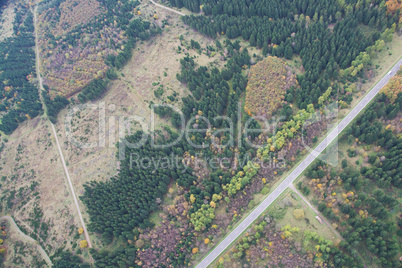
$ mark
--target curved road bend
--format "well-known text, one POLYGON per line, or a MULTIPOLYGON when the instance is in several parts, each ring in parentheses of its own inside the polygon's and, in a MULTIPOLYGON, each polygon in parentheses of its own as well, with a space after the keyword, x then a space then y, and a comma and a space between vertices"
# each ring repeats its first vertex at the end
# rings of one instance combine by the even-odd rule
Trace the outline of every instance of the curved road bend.
POLYGON ((46 252, 45 252, 41 246, 37 241, 23 233, 15 222, 12 217, 8 216, 4 216, 0 218, 0 220, 8 220, 10 223, 10 227, 15 229, 19 235, 23 237, 26 240, 36 245, 44 260, 45 260, 49 267, 53 266, 52 265, 52 263, 46 252))
POLYGON ((399 69, 402 64, 402 58, 394 66, 391 70, 391 74, 387 73, 366 95, 327 136, 316 148, 316 149, 309 154, 280 185, 255 208, 239 225, 204 258, 195 268, 203 268, 208 266, 232 243, 259 217, 259 215, 265 211, 285 189, 289 187, 293 182, 316 158, 345 128, 364 108, 377 94, 380 90, 399 69))
MULTIPOLYGON (((80 210, 78 200, 76 196, 72 182, 63 156, 62 150, 60 146, 55 128, 52 122, 49 122, 52 128, 52 131, 55 138, 56 142, 60 155, 63 166, 70 188, 79 216, 81 223, 89 248, 92 248, 92 246, 88 232, 80 210)), ((40 86, 40 96, 44 110, 46 107, 41 96, 42 89, 44 91, 42 80, 40 73, 40 57, 38 45, 37 21, 37 6, 35 6, 33 11, 34 17, 35 39, 36 64, 36 71, 40 86)))

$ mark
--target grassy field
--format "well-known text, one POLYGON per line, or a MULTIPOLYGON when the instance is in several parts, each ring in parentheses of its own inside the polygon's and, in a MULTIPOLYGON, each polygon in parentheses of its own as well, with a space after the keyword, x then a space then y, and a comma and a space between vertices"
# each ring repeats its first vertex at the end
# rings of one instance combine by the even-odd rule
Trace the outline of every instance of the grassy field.
POLYGON ((335 241, 337 238, 335 234, 324 224, 320 224, 318 220, 314 217, 318 215, 309 208, 299 196, 291 190, 287 190, 286 194, 283 195, 272 204, 268 210, 267 209, 268 214, 273 214, 277 213, 278 217, 276 219, 278 224, 282 227, 289 224, 293 227, 301 228, 299 234, 295 234, 295 236, 300 236, 301 239, 301 234, 306 230, 314 232, 323 237, 330 240, 335 241), (296 209, 303 209, 305 218, 300 220, 298 220, 294 217, 293 212, 296 209), (292 206, 283 206, 283 202, 288 202, 292 206))

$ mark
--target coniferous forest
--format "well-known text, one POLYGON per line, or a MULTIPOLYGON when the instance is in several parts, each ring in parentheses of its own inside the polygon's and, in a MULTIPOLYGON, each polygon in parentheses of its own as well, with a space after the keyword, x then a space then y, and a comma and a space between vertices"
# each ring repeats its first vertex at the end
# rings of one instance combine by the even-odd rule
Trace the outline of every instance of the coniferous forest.
POLYGON ((19 123, 32 118, 42 113, 42 106, 39 99, 39 92, 37 87, 28 80, 36 76, 35 61, 35 55, 34 48, 35 44, 34 35, 33 16, 28 8, 22 8, 17 14, 13 26, 14 33, 19 35, 9 38, 0 43, 0 80, 3 84, 0 88, 0 93, 3 99, 0 105, 0 114, 2 114, 0 128, 0 130, 7 134, 11 133, 17 128, 19 123))

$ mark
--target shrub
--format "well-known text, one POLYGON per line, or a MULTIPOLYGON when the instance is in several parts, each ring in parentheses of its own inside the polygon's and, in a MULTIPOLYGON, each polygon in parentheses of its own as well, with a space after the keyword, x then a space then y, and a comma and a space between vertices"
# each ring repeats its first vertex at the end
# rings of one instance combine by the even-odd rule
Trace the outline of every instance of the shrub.
POLYGON ((295 209, 293 213, 294 217, 298 220, 300 220, 304 218, 304 211, 301 209, 295 209))
POLYGON ((263 188, 262 189, 260 192, 261 194, 265 195, 269 193, 270 189, 270 188, 266 186, 263 188))

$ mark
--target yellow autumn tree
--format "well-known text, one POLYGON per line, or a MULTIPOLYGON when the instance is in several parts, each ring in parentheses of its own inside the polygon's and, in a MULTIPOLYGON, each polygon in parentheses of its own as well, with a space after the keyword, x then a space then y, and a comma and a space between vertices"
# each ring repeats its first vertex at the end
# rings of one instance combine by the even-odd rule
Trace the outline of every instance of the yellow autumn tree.
POLYGON ((214 208, 216 207, 216 203, 213 201, 211 201, 210 204, 211 207, 214 208))
POLYGON ((209 244, 210 243, 210 239, 209 238, 205 238, 204 241, 205 244, 209 244))
POLYGON ((85 248, 89 245, 88 244, 86 240, 81 240, 80 242, 80 246, 81 248, 85 248))
POLYGON ((84 229, 80 227, 78 230, 78 233, 81 234, 82 234, 84 230, 82 230, 84 229))
POLYGON ((298 220, 299 220, 304 218, 304 211, 301 209, 295 209, 293 213, 294 217, 298 220))
POLYGON ((380 92, 383 93, 390 99, 391 103, 394 103, 398 97, 398 95, 401 91, 402 93, 402 76, 397 75, 389 80, 389 82, 382 88, 380 92))
POLYGON ((292 234, 290 231, 289 231, 284 231, 283 235, 287 238, 293 235, 292 234))
POLYGON ((192 253, 194 254, 198 253, 198 247, 196 247, 192 249, 192 253))

